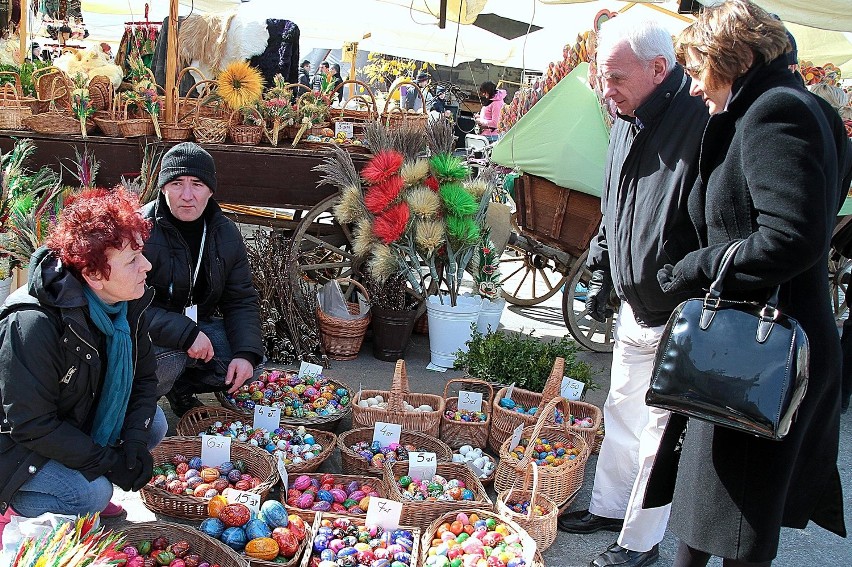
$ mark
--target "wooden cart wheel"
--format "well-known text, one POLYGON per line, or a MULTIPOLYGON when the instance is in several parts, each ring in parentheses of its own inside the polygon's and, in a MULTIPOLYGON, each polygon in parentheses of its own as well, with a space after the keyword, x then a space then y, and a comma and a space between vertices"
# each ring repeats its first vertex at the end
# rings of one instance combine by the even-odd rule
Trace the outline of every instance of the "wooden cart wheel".
POLYGON ((584 347, 595 352, 612 352, 614 340, 614 325, 619 306, 619 299, 613 294, 610 298, 610 306, 615 314, 602 323, 597 321, 589 316, 585 306, 584 290, 591 278, 591 272, 586 268, 587 250, 573 263, 566 281, 562 305, 563 317, 568 328, 575 340, 584 347))
POLYGON ((848 292, 850 273, 852 269, 852 260, 844 257, 837 252, 833 248, 830 252, 828 264, 829 286, 830 297, 834 314, 836 319, 840 319, 842 315, 846 312, 849 306, 848 299, 848 292))
POLYGON ((503 297, 511 304, 523 306, 533 306, 545 301, 559 291, 568 278, 555 270, 555 264, 553 260, 539 254, 530 253, 512 245, 508 245, 501 258, 500 269, 502 276, 502 287, 503 297))

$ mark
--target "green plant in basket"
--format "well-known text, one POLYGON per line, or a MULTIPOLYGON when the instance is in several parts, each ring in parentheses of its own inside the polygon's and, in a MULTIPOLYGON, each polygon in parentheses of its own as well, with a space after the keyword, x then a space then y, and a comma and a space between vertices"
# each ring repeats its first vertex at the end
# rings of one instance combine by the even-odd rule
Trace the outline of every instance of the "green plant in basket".
POLYGON ((471 339, 466 344, 468 348, 466 352, 462 350, 456 352, 455 368, 464 370, 470 376, 498 384, 514 383, 519 387, 532 391, 541 392, 550 373, 556 357, 562 357, 565 361, 565 375, 584 383, 587 390, 597 389, 599 385, 592 379, 592 367, 585 362, 577 359, 579 348, 574 341, 566 337, 545 341, 534 337, 531 330, 529 334, 498 331, 483 334, 474 330, 471 339))

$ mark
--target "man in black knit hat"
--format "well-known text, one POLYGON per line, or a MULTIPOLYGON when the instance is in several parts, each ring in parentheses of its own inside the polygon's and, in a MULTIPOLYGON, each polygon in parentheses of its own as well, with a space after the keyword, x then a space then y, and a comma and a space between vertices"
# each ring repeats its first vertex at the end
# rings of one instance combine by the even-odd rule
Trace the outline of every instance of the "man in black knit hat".
POLYGON ((158 395, 165 395, 176 415, 181 416, 190 409, 202 405, 194 394, 224 390, 234 392, 252 377, 255 368, 263 359, 258 296, 252 282, 252 276, 242 235, 234 223, 224 215, 212 196, 216 188, 215 164, 209 153, 196 144, 188 142, 174 146, 163 156, 158 181, 160 192, 157 199, 144 207, 142 215, 153 222, 151 235, 144 248, 144 253, 152 265, 146 282, 155 289, 155 298, 149 309, 151 339, 158 352, 158 395))

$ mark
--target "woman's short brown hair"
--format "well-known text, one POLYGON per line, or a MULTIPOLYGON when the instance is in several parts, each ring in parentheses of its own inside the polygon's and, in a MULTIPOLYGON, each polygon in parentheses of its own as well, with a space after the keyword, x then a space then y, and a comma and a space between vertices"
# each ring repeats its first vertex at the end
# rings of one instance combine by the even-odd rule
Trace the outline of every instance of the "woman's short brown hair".
POLYGON ((678 62, 684 65, 688 54, 699 57, 703 69, 708 69, 707 86, 714 89, 719 83, 731 83, 743 74, 752 66, 768 63, 791 49, 784 24, 749 0, 729 0, 717 6, 704 8, 697 21, 685 29, 677 39, 675 49, 678 62))

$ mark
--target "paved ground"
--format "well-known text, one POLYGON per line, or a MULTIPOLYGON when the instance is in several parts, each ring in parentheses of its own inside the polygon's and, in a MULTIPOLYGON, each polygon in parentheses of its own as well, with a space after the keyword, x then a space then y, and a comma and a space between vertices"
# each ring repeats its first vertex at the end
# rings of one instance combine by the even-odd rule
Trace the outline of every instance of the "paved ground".
MULTIPOLYGON (((806 530, 783 530, 781 549, 774 566, 781 567, 852 565, 852 543, 811 524, 806 530)), ((547 567, 584 567, 616 539, 614 533, 604 532, 587 536, 578 536, 560 533, 555 543, 544 555, 547 567)), ((565 332, 561 314, 561 297, 557 296, 538 306, 527 308, 509 308, 504 314, 501 324, 512 331, 536 329, 536 336, 543 338, 562 336, 565 332)), ((329 376, 342 378, 356 389, 360 383, 365 388, 388 389, 395 364, 376 360, 371 356, 370 343, 366 341, 358 360, 346 362, 334 362, 327 372, 329 376)), ((412 391, 442 393, 446 380, 459 374, 452 371, 442 374, 425 370, 429 360, 428 338, 415 334, 406 356, 407 368, 412 391)), ((852 529, 852 412, 842 416, 839 465, 844 487, 846 523, 852 529)), ((610 355, 583 352, 583 358, 595 368, 597 380, 602 389, 588 393, 587 400, 600 406, 604 400, 609 381, 610 355)), ((127 509, 127 519, 131 521, 146 521, 155 519, 155 515, 145 508, 136 494, 118 493, 117 497, 127 509)), ((592 456, 588 464, 583 488, 572 509, 584 509, 589 501, 595 466, 596 457, 592 456)), ((667 534, 660 547, 661 560, 656 565, 671 565, 677 545, 675 536, 667 534)), ((336 454, 324 463, 321 470, 340 471, 340 457, 336 454)), ((173 428, 176 420, 164 401, 163 406, 173 428)), ((211 395, 204 400, 211 404, 216 404, 215 399, 211 395)), ((710 565, 722 565, 716 559, 710 565)), ((342 424, 340 431, 344 431, 348 424, 342 424)))

